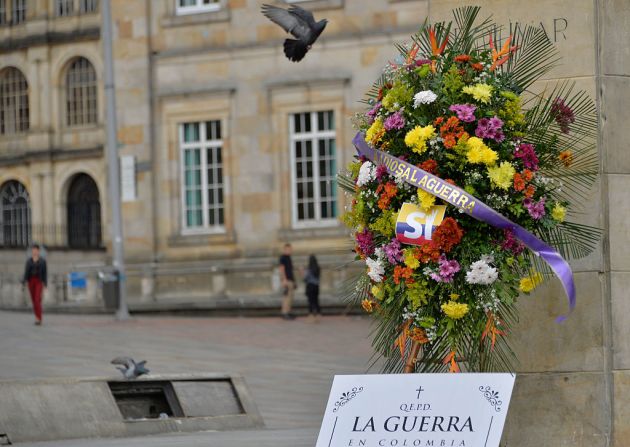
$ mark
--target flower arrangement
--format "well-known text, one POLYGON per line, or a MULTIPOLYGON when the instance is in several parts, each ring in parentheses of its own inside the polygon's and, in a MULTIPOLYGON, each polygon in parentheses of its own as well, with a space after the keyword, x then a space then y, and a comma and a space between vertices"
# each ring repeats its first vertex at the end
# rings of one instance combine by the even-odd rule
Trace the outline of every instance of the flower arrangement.
MULTIPOLYGON (((531 86, 557 63, 556 50, 541 28, 529 27, 516 38, 509 37, 500 45, 496 26, 489 18, 478 23, 479 7, 456 8, 453 23, 425 24, 408 45, 399 45, 400 58, 387 66, 366 99, 369 109, 355 117, 357 148, 365 147, 338 180, 351 197, 351 206, 342 219, 353 230, 357 259, 366 265, 356 282, 354 297, 378 320, 373 345, 385 359, 385 371, 399 372, 419 345, 423 353, 416 370, 424 372, 455 371, 512 371, 515 357, 506 338, 518 316, 516 305, 519 294, 531 292, 556 270, 532 253, 532 240, 555 247, 558 262, 590 253, 599 238, 599 230, 564 220, 596 179, 598 165, 594 147, 597 128, 595 107, 588 95, 566 82, 536 94, 531 86), (492 210, 485 221, 476 215, 481 206, 492 210)), ((573 279, 564 283, 570 296, 573 279)))

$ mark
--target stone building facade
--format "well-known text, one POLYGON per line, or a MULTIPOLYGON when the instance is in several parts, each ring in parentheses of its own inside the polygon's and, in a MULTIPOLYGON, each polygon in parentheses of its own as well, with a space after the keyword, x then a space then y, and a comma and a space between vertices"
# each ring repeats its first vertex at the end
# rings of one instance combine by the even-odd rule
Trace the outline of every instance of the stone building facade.
MULTIPOLYGON (((350 115, 362 108, 358 101, 394 53, 393 43, 404 40, 426 19, 449 19, 452 7, 478 3, 511 33, 527 22, 542 26, 563 55, 562 64, 535 87, 542 91, 551 80, 572 79, 596 99, 600 116, 600 179, 577 219, 603 229, 604 239, 595 254, 573 263, 578 289, 578 307, 567 322, 559 326, 552 319, 564 310, 561 287, 553 283, 521 301, 522 319, 513 336, 522 363, 505 436, 508 446, 625 446, 630 440, 629 406, 630 392, 630 305, 626 295, 630 285, 630 207, 625 193, 630 185, 630 158, 624 144, 630 139, 625 110, 630 97, 630 3, 626 0, 503 0, 308 0, 299 2, 330 21, 324 34, 300 64, 290 63, 282 53, 283 32, 259 13, 260 0, 112 0, 119 151, 132 166, 123 209, 125 247, 129 273, 127 284, 131 309, 273 305, 280 296, 274 266, 282 242, 292 241, 298 263, 310 252, 317 253, 325 267, 324 294, 333 302, 350 273, 348 236, 336 219, 346 204, 333 185, 333 173, 352 158, 350 115)), ((25 239, 44 242, 55 278, 47 296, 48 306, 100 305, 95 272, 109 261, 109 212, 106 180, 101 20, 97 1, 0 0, 0 109, 5 117, 0 129, 0 193, 2 197, 0 256, 0 300, 4 307, 19 307, 27 301, 16 283, 24 258, 25 239), (88 273, 87 289, 69 288, 65 275, 72 270, 88 273)))

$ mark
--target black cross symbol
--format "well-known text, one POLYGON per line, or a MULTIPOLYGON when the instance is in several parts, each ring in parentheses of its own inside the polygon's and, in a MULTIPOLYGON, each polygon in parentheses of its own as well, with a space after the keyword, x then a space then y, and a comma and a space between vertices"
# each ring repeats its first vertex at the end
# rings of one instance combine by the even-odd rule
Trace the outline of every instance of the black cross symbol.
POLYGON ((420 395, 422 391, 425 391, 425 389, 421 386, 416 390, 418 393, 417 399, 420 399, 420 395))

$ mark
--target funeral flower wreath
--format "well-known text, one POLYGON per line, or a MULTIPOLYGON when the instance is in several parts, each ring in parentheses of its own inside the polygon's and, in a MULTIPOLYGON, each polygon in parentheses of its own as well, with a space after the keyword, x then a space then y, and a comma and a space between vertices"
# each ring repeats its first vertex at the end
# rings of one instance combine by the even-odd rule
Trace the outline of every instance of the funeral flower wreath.
POLYGON ((417 371, 512 371, 515 358, 506 338, 518 317, 516 302, 521 293, 529 293, 547 277, 559 275, 573 306, 575 293, 571 271, 564 259, 583 257, 591 251, 599 239, 599 230, 568 220, 597 177, 598 163, 595 147, 597 129, 596 110, 592 99, 567 81, 551 87, 540 80, 558 62, 557 51, 542 29, 529 27, 501 41, 500 28, 491 19, 479 20, 479 7, 455 9, 453 23, 425 24, 409 43, 397 46, 401 55, 387 66, 367 96, 368 109, 355 117, 357 158, 338 179, 352 203, 342 219, 353 231, 357 259, 365 263, 365 270, 354 282, 353 295, 377 320, 373 346, 386 359, 385 371, 400 372, 414 344, 423 348, 417 371))

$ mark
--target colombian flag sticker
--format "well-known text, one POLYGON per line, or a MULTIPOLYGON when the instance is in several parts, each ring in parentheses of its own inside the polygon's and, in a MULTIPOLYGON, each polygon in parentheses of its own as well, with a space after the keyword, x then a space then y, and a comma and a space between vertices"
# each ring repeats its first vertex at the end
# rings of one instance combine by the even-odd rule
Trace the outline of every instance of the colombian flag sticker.
POLYGON ((410 203, 404 203, 399 212, 396 224, 396 238, 402 243, 413 245, 421 245, 425 240, 430 240, 433 232, 437 226, 439 226, 444 218, 446 207, 445 205, 436 205, 426 211, 417 205, 410 203))

